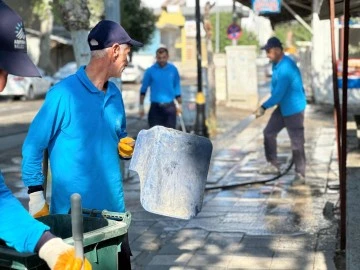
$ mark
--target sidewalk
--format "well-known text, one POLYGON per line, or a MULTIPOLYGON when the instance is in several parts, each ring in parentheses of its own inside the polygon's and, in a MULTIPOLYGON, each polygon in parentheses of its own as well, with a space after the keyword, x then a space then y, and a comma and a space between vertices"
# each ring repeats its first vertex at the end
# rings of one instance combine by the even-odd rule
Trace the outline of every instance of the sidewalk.
MULTIPOLYGON (((130 179, 126 180, 124 185, 126 205, 133 217, 129 233, 131 247, 133 251, 133 269, 283 269, 300 270, 312 269, 316 270, 335 269, 334 256, 337 243, 337 220, 332 214, 323 216, 323 210, 327 202, 336 206, 339 197, 338 192, 329 190, 327 184, 338 180, 335 141, 335 131, 333 125, 332 112, 317 106, 309 105, 306 112, 306 136, 307 172, 306 185, 297 187, 290 186, 295 174, 293 170, 276 181, 265 184, 244 185, 233 189, 220 189, 206 191, 202 210, 198 216, 188 221, 164 217, 146 212, 141 206, 139 200, 139 182, 135 175, 130 174, 130 179)), ((214 149, 207 187, 218 185, 228 185, 261 180, 269 178, 257 174, 257 170, 264 164, 265 160, 263 152, 262 131, 271 112, 253 122, 239 134, 241 123, 251 112, 232 108, 220 107, 218 113, 221 133, 213 139, 214 149)), ((280 158, 286 165, 291 158, 290 144, 286 131, 280 133, 278 148, 280 158)))
MULTIPOLYGON (((129 233, 130 243, 133 253, 132 261, 133 269, 259 269, 316 270, 335 269, 334 258, 337 243, 338 217, 324 210, 325 205, 338 205, 339 193, 326 188, 328 183, 338 183, 338 173, 335 142, 335 134, 332 110, 319 106, 309 105, 306 112, 305 133, 306 137, 307 171, 306 185, 292 188, 290 184, 294 176, 293 169, 279 180, 265 184, 249 184, 231 189, 218 189, 206 191, 202 210, 199 215, 191 220, 182 220, 160 216, 146 212, 140 205, 139 180, 130 173, 124 183, 125 197, 127 208, 132 214, 132 222, 129 233)), ((264 162, 262 131, 271 112, 263 117, 253 121, 241 132, 245 120, 251 112, 222 106, 217 106, 219 134, 212 139, 214 147, 207 187, 257 181, 268 178, 257 174, 257 170, 264 162)), ((27 206, 28 196, 20 179, 21 150, 19 145, 15 148, 8 149, 0 153, 1 168, 15 195, 27 206)), ((348 202, 351 227, 348 231, 348 244, 349 262, 353 263, 353 269, 358 269, 358 230, 359 189, 356 173, 349 180, 349 185, 348 202)), ((147 128, 147 121, 137 119, 137 109, 133 107, 133 114, 130 109, 127 120, 129 136, 136 136, 140 129, 147 128)), ((278 152, 281 160, 287 165, 291 157, 290 144, 285 131, 279 135, 278 152)), ((354 150, 352 156, 350 167, 356 167, 359 152, 354 150)))

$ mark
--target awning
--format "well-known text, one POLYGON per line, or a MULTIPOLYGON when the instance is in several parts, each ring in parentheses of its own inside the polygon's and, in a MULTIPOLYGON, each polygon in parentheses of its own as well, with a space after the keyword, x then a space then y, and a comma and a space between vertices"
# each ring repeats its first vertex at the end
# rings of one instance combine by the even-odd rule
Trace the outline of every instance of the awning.
MULTIPOLYGON (((312 11, 312 0, 282 0, 282 2, 284 2, 301 17, 306 21, 309 22, 311 21, 312 11)), ((282 13, 268 14, 263 14, 262 16, 269 18, 270 21, 273 26, 279 23, 294 20, 294 17, 286 8, 282 7, 281 12, 282 13)), ((252 1, 250 0, 236 0, 237 2, 250 8, 252 8, 252 1)), ((323 0, 326 1, 327 3, 327 0, 323 0)))
MULTIPOLYGON (((329 1, 327 0, 323 0, 321 6, 319 15, 320 19, 328 19, 330 18, 329 7, 329 1)), ((350 8, 349 13, 350 11, 350 16, 355 17, 356 17, 360 16, 360 0, 351 0, 350 3, 350 8)), ((335 16, 338 17, 342 16, 344 13, 344 0, 335 0, 335 16)))

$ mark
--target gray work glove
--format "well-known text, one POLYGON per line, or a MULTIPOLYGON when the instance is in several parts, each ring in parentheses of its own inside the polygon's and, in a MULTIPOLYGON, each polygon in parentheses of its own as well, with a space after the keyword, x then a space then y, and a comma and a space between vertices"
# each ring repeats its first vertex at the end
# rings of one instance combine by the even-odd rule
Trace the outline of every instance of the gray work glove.
POLYGON ((256 117, 257 118, 258 118, 264 115, 265 112, 265 108, 262 106, 260 106, 254 113, 256 117))

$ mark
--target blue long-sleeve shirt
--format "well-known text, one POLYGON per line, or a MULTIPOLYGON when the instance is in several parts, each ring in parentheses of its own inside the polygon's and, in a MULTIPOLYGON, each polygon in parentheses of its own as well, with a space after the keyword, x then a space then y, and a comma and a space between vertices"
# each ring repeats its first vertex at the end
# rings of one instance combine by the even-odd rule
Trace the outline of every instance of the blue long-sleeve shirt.
POLYGON ((262 105, 265 109, 278 105, 283 116, 290 116, 297 113, 301 112, 305 109, 306 105, 306 98, 304 90, 300 71, 297 66, 295 62, 290 58, 288 56, 284 55, 282 59, 278 63, 273 65, 273 71, 271 85, 271 95, 269 99, 262 105))
POLYGON ((145 95, 147 91, 148 87, 150 87, 150 101, 158 103, 168 103, 173 101, 177 97, 181 95, 180 81, 180 77, 177 69, 172 63, 168 63, 163 67, 156 63, 147 69, 145 73, 140 91, 141 94, 145 95))
POLYGON ((20 252, 34 252, 36 245, 44 232, 50 229, 48 226, 34 219, 15 197, 13 195, 6 185, 3 177, 0 171, 0 238, 9 246, 14 248, 20 252))
POLYGON ((52 192, 50 212, 54 214, 61 214, 68 213, 70 206, 70 197, 74 192, 81 195, 83 208, 124 212, 125 208, 118 150, 119 139, 126 136, 126 119, 121 92, 112 82, 108 82, 106 93, 99 91, 87 77, 84 67, 80 67, 76 73, 58 83, 47 93, 44 103, 32 122, 23 146, 22 178, 26 186, 42 185, 43 177, 41 170, 42 164, 43 150, 48 147, 51 172, 52 192))

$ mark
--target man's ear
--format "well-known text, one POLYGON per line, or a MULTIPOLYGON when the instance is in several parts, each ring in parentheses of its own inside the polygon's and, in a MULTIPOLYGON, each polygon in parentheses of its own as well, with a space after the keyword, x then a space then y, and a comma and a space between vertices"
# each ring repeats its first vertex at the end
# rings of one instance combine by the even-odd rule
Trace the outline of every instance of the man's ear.
POLYGON ((112 45, 111 49, 114 62, 115 61, 117 61, 115 60, 119 57, 120 51, 120 46, 119 44, 115 44, 113 45, 112 45))

